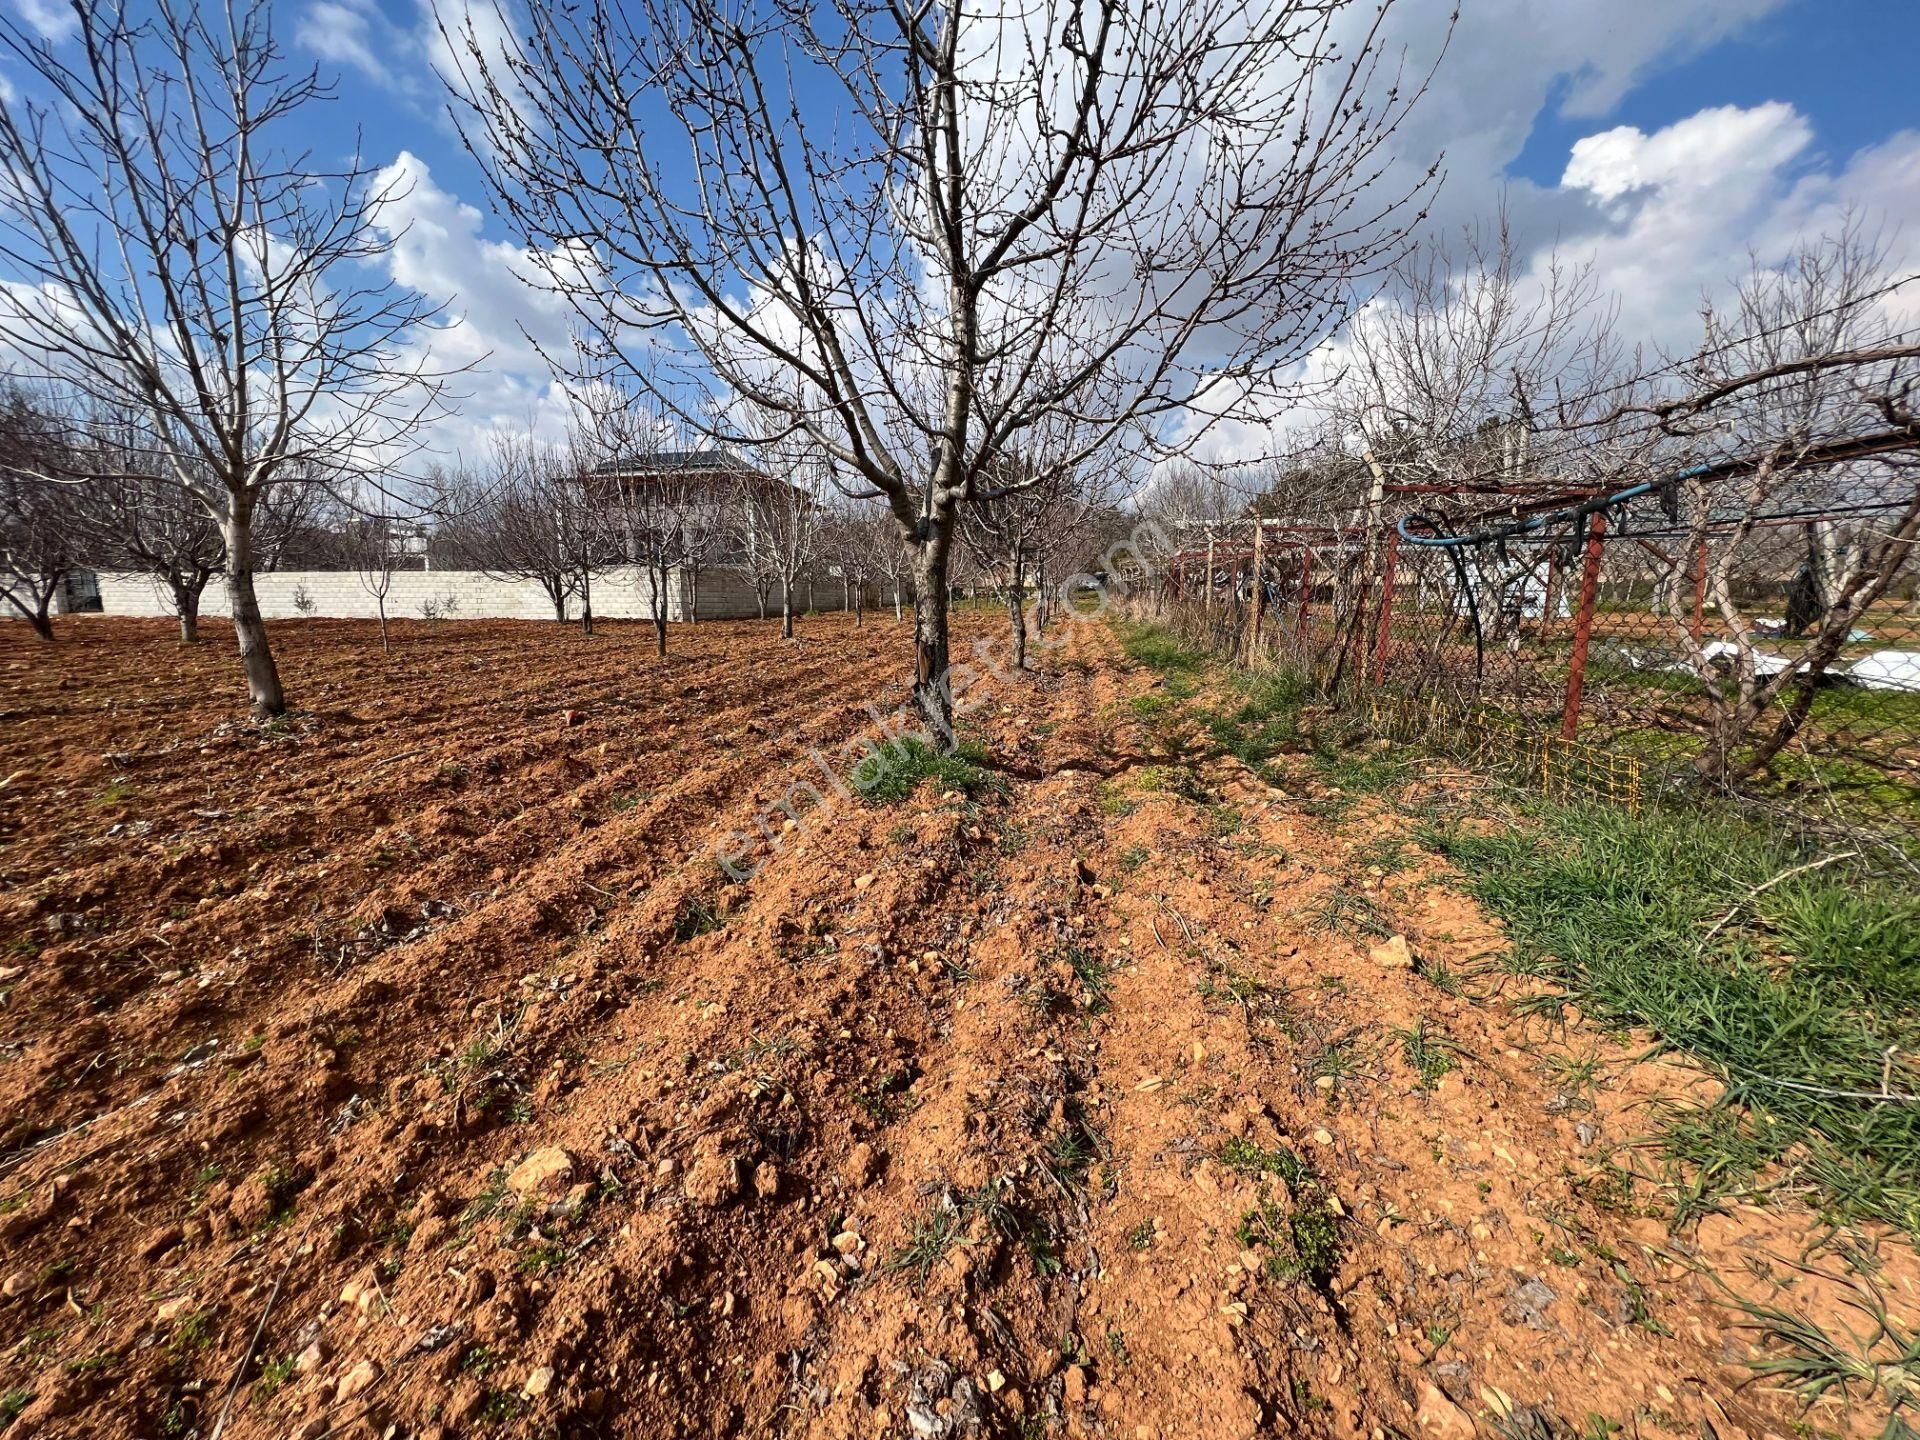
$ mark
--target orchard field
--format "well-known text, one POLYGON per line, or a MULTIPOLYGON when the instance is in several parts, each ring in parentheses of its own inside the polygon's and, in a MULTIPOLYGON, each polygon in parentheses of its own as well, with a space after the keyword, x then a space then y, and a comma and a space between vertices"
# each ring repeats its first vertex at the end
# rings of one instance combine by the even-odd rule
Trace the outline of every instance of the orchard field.
MULTIPOLYGON (((991 682, 954 758, 893 764, 872 798, 840 797, 815 765, 894 706, 907 629, 838 617, 803 622, 796 642, 747 622, 679 628, 664 662, 642 628, 402 622, 387 658, 370 624, 298 621, 275 630, 296 712, 262 727, 239 718, 228 641, 182 648, 165 623, 76 618, 53 646, 0 632, 0 1425, 31 1436, 1202 1437, 1878 1434, 1914 1381, 1889 1343, 1920 1323, 1913 1251, 1887 1204, 1841 1207, 1767 1157, 1735 1194, 1701 1154, 1688 1161, 1664 1107, 1712 1100, 1719 1084, 1633 1026, 1595 1024, 1519 948, 1422 828, 1479 781, 1359 737, 1315 746, 1297 711, 1155 636, 1093 620, 1064 623, 1025 676, 991 682), (1837 1339, 1840 1378, 1810 1410, 1768 1362, 1811 1354, 1792 1318, 1837 1339), (726 836, 774 813, 757 872, 738 880, 719 863, 726 836), (804 783, 826 798, 789 828, 769 806, 804 783)), ((1498 841, 1508 821, 1466 817, 1458 834, 1498 841)), ((966 613, 961 640, 999 633, 1000 616, 966 613)))

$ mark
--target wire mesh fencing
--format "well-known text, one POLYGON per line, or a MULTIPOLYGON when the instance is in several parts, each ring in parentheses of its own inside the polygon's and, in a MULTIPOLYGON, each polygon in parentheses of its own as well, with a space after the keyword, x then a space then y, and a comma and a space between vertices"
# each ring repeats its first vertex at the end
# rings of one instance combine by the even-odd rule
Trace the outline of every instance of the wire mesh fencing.
POLYGON ((1436 508, 1433 495, 1385 491, 1351 526, 1251 518, 1218 527, 1165 562, 1158 593, 1191 632, 1247 661, 1282 665, 1308 676, 1319 694, 1361 709, 1380 733, 1433 746, 1476 766, 1513 775, 1557 795, 1593 797, 1636 807, 1659 795, 1707 789, 1787 811, 1799 820, 1907 845, 1920 838, 1920 602, 1909 560, 1920 498, 1897 473, 1837 499, 1830 484, 1812 505, 1778 493, 1758 508, 1711 486, 1640 487, 1635 495, 1536 495, 1436 508))

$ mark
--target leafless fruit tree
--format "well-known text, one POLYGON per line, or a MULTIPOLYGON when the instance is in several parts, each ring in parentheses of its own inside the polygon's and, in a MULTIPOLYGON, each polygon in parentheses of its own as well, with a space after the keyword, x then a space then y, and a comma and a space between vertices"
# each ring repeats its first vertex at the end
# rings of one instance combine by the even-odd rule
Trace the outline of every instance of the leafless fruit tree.
POLYGON ((863 625, 869 591, 885 572, 885 549, 898 538, 891 517, 876 511, 873 502, 842 502, 827 505, 821 525, 820 553, 841 583, 843 610, 853 615, 856 626, 863 625), (884 524, 884 529, 875 525, 876 515, 884 524))
POLYGON ((739 447, 804 433, 846 490, 883 498, 915 560, 915 701, 935 731, 951 734, 947 580, 959 507, 1000 495, 1001 458, 1052 417, 1070 415, 1088 457, 1120 440, 1164 448, 1192 441, 1222 415, 1271 412, 1282 372, 1352 308, 1359 280, 1393 257, 1433 175, 1391 179, 1390 140, 1425 86, 1421 74, 1404 81, 1381 39, 1387 9, 1340 0, 1197 0, 1177 7, 1076 0, 903 6, 872 0, 584 0, 532 8, 524 35, 501 53, 450 18, 443 25, 462 63, 452 85, 471 149, 488 172, 498 207, 587 331, 613 353, 645 352, 633 369, 716 440, 739 447), (771 434, 706 401, 716 378, 727 392, 784 421, 771 434))
POLYGON ((1920 535, 1920 415, 1913 396, 1920 385, 1920 336, 1898 329, 1881 301, 1892 278, 1884 245, 1850 216, 1837 233, 1803 245, 1782 267, 1755 263, 1727 305, 1705 304, 1703 345, 1681 372, 1677 393, 1622 408, 1626 414, 1654 419, 1660 433, 1680 446, 1689 463, 1679 486, 1687 554, 1699 553, 1706 601, 1717 613, 1732 648, 1731 694, 1685 621, 1686 607, 1672 606, 1674 637, 1707 685, 1711 730, 1695 766, 1706 781, 1734 785, 1761 770, 1800 732, 1822 678, 1864 616, 1910 567, 1920 535), (1797 514, 1817 516, 1806 524, 1807 565, 1818 591, 1801 645, 1771 666, 1759 666, 1754 621, 1736 590, 1735 575, 1769 539, 1772 519, 1797 514))
MULTIPOLYGON (((1341 661, 1360 637, 1382 532, 1384 487, 1391 484, 1492 508, 1573 489, 1604 491, 1655 478, 1676 451, 1651 428, 1619 413, 1639 356, 1627 354, 1616 335, 1614 301, 1598 286, 1590 265, 1568 264, 1552 253, 1536 266, 1518 259, 1503 217, 1492 230, 1427 240, 1398 265, 1382 303, 1355 317, 1344 335, 1351 357, 1332 396, 1333 432, 1360 453, 1344 457, 1323 436, 1312 464, 1298 468, 1294 480, 1317 476, 1330 485, 1320 522, 1359 541, 1336 583, 1335 632, 1341 661)), ((1534 545, 1510 552, 1504 545, 1461 548, 1458 564, 1433 552, 1413 551, 1401 560, 1450 599, 1449 624, 1471 614, 1481 638, 1517 647, 1522 635, 1502 597, 1519 591, 1541 595, 1547 614, 1559 603, 1550 546, 1534 545)), ((1295 503, 1307 500, 1295 484, 1295 503)))
POLYGON ((1116 467, 1114 456, 1093 455, 1076 465, 1063 465, 1046 453, 1024 450, 1006 452, 997 468, 990 491, 967 507, 962 517, 961 536, 979 564, 1002 585, 1008 610, 1014 669, 1025 669, 1028 643, 1028 586, 1035 596, 1033 623, 1043 631, 1048 620, 1048 563, 1065 554, 1079 536, 1090 513, 1120 488, 1124 467, 1116 467))
POLYGON ((580 601, 582 631, 591 635, 593 580, 624 562, 619 501, 611 487, 591 483, 591 470, 606 459, 604 453, 574 445, 548 445, 527 436, 499 435, 485 460, 461 473, 448 485, 446 544, 448 555, 494 578, 532 581, 544 592, 558 622, 567 623, 572 602, 580 601))
POLYGON ((93 541, 87 553, 92 565, 149 576, 177 617, 182 644, 198 643, 201 602, 208 583, 225 568, 225 543, 219 527, 198 500, 169 481, 126 475, 88 485, 81 497, 93 541))
POLYGON ((59 467, 72 442, 63 420, 29 387, 10 381, 0 393, 0 588, 9 604, 43 641, 55 638, 51 615, 54 599, 74 570, 83 563, 88 531, 80 496, 73 488, 45 478, 47 470, 59 467))
POLYGON ((629 398, 606 408, 596 426, 601 438, 591 452, 609 457, 582 471, 615 515, 622 558, 639 566, 645 578, 657 657, 668 655, 668 629, 672 584, 677 572, 706 541, 695 538, 695 529, 705 530, 710 491, 702 475, 690 465, 688 451, 672 442, 672 428, 666 418, 629 398))
POLYGON ((396 549, 402 533, 400 518, 393 515, 383 497, 370 505, 364 515, 356 516, 351 529, 353 556, 360 585, 375 601, 383 653, 391 654, 387 606, 396 566, 396 549))
POLYGON ((332 94, 317 72, 291 69, 274 37, 268 0, 191 4, 128 0, 73 5, 74 34, 56 43, 12 16, 0 20, 0 52, 13 64, 12 84, 0 99, 0 257, 16 281, 0 290, 0 341, 105 411, 140 415, 159 450, 141 474, 164 473, 204 505, 222 531, 233 618, 254 712, 265 717, 287 707, 254 592, 254 522, 265 493, 299 473, 319 473, 345 457, 399 449, 438 406, 445 380, 421 342, 435 309, 387 280, 376 263, 394 241, 375 222, 396 191, 357 160, 325 166, 294 147, 307 117, 332 94))

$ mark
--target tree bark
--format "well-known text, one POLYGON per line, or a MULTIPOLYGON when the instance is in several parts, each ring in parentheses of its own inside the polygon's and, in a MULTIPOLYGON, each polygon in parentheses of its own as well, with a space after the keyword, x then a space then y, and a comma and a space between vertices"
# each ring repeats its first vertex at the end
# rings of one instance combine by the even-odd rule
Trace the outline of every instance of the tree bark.
POLYGON ((684 619, 687 624, 697 623, 698 615, 700 565, 694 564, 688 567, 689 587, 689 607, 684 619))
POLYGON ((902 590, 900 578, 896 576, 893 582, 893 605, 897 623, 903 619, 902 590))
POLYGON ((665 659, 668 653, 667 630, 666 588, 668 568, 665 564, 650 568, 651 605, 655 635, 656 658, 665 659))
POLYGON ((8 600, 28 623, 40 641, 51 641, 56 638, 50 617, 51 593, 36 596, 34 607, 24 606, 10 590, 7 594, 8 600))
POLYGON ((1021 671, 1025 668, 1027 633, 1024 605, 1024 564, 1022 558, 1016 548, 1007 596, 1007 601, 1012 642, 1014 668, 1021 671))
POLYGON ((376 596, 376 603, 383 653, 390 655, 391 649, 384 595, 376 596))
POLYGON ((916 544, 914 579, 916 596, 915 625, 915 679, 912 691, 913 700, 926 722, 945 746, 952 746, 953 731, 948 614, 948 571, 950 535, 937 534, 916 544))
POLYGON ((583 633, 589 636, 593 635, 593 616, 591 600, 591 572, 583 568, 581 576, 582 616, 583 633))
POLYGON ((227 579, 231 600, 232 619, 255 718, 269 719, 286 713, 287 704, 255 593, 252 548, 252 518, 249 502, 235 499, 223 525, 227 557, 227 579))
POLYGON ((783 577, 781 584, 782 598, 781 602, 782 618, 782 638, 792 639, 794 635, 792 592, 792 577, 783 577))
POLYGON ((180 632, 180 639, 183 644, 194 644, 199 642, 199 608, 202 589, 180 578, 169 582, 173 593, 180 632))

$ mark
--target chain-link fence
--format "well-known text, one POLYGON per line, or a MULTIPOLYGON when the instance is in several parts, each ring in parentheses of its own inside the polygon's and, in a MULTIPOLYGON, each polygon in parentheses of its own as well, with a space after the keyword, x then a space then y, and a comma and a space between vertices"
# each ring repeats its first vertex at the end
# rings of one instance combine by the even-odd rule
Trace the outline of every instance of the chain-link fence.
POLYGON ((1685 787, 1718 789, 1855 832, 1920 837, 1920 603, 1910 559, 1920 497, 1900 471, 1884 470, 1836 489, 1830 473, 1817 496, 1771 491, 1762 506, 1742 502, 1743 491, 1687 478, 1601 495, 1439 497, 1387 487, 1349 527, 1252 518, 1219 527, 1169 560, 1160 577, 1160 597, 1220 649, 1304 671, 1323 695, 1363 707, 1383 733, 1439 745, 1471 762, 1516 772, 1555 793, 1597 795, 1630 805, 1685 787))

